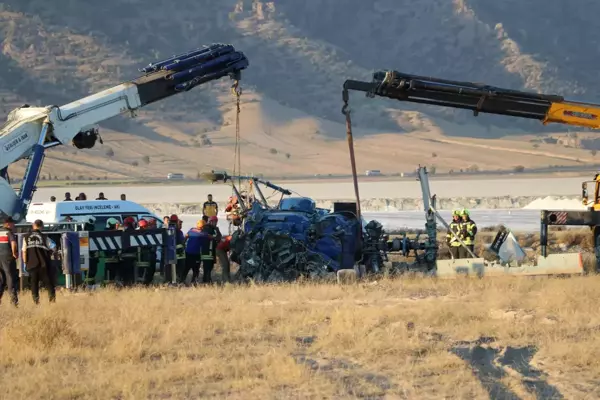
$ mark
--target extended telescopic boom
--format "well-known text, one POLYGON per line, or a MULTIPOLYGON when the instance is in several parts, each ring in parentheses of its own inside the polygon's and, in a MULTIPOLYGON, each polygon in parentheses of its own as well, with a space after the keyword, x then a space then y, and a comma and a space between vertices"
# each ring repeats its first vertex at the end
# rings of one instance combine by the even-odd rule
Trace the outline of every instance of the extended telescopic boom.
POLYGON ((583 103, 565 100, 562 96, 542 94, 506 89, 477 83, 456 81, 413 75, 395 71, 381 71, 373 74, 373 82, 347 80, 344 84, 345 99, 348 91, 352 90, 366 92, 368 96, 379 96, 408 102, 435 105, 462 109, 473 110, 475 117, 480 113, 487 113, 539 120, 544 124, 553 123, 558 123, 596 129, 600 129, 600 104, 583 103))
POLYGON ((99 138, 97 124, 120 114, 129 112, 133 116, 135 111, 147 105, 182 92, 188 91, 201 84, 228 76, 237 82, 241 77, 241 71, 250 65, 244 54, 235 50, 232 45, 214 44, 189 52, 180 54, 160 62, 152 63, 140 70, 145 75, 133 80, 62 106, 32 107, 26 105, 10 112, 6 123, 0 130, 0 221, 10 216, 17 221, 24 219, 31 201, 43 162, 45 149, 64 144, 71 143, 79 149, 88 149, 93 147, 99 138), (10 185, 7 172, 9 164, 25 158, 30 159, 18 196, 10 185))

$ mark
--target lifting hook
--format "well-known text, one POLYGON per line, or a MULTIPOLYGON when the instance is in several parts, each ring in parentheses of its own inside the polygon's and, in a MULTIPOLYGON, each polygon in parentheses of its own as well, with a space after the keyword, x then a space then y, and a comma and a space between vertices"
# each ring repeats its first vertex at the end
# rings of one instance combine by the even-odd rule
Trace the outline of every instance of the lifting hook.
POLYGON ((232 94, 239 97, 242 93, 242 89, 239 84, 239 80, 235 80, 232 86, 231 85, 231 90, 232 94))

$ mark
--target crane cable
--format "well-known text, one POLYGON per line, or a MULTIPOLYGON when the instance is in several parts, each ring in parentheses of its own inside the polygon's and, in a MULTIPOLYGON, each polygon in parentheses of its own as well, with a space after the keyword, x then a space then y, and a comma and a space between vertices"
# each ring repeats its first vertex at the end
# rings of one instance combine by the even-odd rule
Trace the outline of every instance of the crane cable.
MULTIPOLYGON (((240 102, 240 98, 242 93, 242 89, 239 85, 239 80, 236 79, 234 83, 231 88, 232 93, 236 98, 236 125, 234 156, 234 162, 232 176, 241 176, 241 148, 240 125, 240 118, 239 118, 241 110, 240 102)), ((237 187, 241 197, 242 190, 241 185, 241 178, 238 178, 238 183, 237 187)), ((229 227, 229 233, 231 236, 233 225, 232 227, 233 220, 230 220, 229 227)), ((232 180, 232 197, 236 196, 234 188, 235 183, 232 180)), ((239 204, 242 200, 242 199, 237 199, 239 204)))
MULTIPOLYGON (((234 157, 233 176, 241 175, 241 154, 240 121, 239 117, 241 110, 240 103, 240 99, 242 91, 239 85, 239 80, 236 80, 232 86, 232 92, 236 97, 236 129, 234 157)), ((241 179, 238 178, 238 188, 241 184, 241 179)))
POLYGON ((356 214, 359 220, 361 219, 361 210, 359 189, 358 182, 353 138, 351 116, 351 110, 349 106, 349 94, 348 90, 344 89, 343 92, 343 100, 344 104, 342 109, 342 113, 346 118, 346 127, 347 139, 349 150, 351 168, 355 194, 356 206, 356 214))

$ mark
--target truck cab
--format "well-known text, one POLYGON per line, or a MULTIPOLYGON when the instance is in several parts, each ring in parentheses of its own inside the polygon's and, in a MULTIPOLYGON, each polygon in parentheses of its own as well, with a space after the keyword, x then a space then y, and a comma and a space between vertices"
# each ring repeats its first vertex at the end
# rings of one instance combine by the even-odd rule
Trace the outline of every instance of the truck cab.
POLYGON ((31 203, 26 219, 30 223, 38 219, 42 220, 46 224, 58 224, 62 222, 73 222, 82 221, 90 216, 95 217, 94 230, 104 230, 108 219, 114 218, 122 224, 125 218, 132 217, 137 221, 143 218, 149 220, 155 219, 157 228, 162 228, 164 224, 160 218, 152 213, 144 207, 134 202, 117 200, 103 200, 81 201, 74 201, 48 202, 31 203))

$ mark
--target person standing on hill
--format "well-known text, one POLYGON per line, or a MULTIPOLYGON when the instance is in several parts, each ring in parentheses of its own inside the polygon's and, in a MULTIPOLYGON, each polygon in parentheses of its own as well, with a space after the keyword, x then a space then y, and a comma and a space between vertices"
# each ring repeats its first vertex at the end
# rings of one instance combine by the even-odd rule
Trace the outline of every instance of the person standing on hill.
MULTIPOLYGON (((474 221, 470 219, 470 212, 466 209, 462 209, 461 214, 462 221, 461 224, 461 238, 467 247, 470 252, 474 254, 474 247, 475 237, 477 233, 477 227, 474 221)), ((462 253, 460 258, 470 258, 472 257, 462 245, 460 248, 462 253)))
POLYGON ((218 205, 217 203, 213 201, 213 197, 211 193, 207 196, 207 200, 203 205, 203 216, 212 217, 216 217, 218 214, 218 205))

